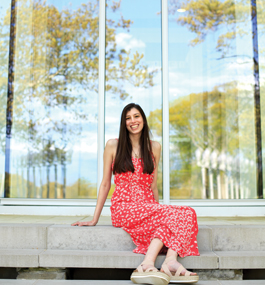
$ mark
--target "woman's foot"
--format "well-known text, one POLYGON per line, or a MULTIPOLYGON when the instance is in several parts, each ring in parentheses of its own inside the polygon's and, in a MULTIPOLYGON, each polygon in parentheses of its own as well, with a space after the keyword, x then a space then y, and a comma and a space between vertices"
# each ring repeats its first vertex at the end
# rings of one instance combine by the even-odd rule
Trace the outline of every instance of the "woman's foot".
MULTIPOLYGON (((168 260, 167 265, 169 269, 169 271, 173 272, 177 272, 178 270, 181 266, 183 267, 182 271, 180 272, 180 276, 185 276, 185 273, 188 271, 181 265, 183 264, 179 263, 176 259, 173 259, 169 261, 168 260)), ((198 273, 191 272, 190 276, 196 276, 197 274, 198 273)), ((161 271, 163 272, 163 268, 161 271)))
POLYGON ((165 273, 161 272, 157 269, 154 267, 154 263, 155 262, 147 260, 149 261, 145 261, 140 265, 137 268, 132 274, 131 277, 132 282, 137 284, 146 283, 144 284, 162 285, 166 285, 170 282, 170 277, 165 273))
POLYGON ((191 272, 187 270, 176 260, 176 256, 171 256, 167 257, 162 265, 161 272, 168 274, 170 277, 170 283, 194 283, 198 282, 199 278, 199 276, 195 273, 191 272))

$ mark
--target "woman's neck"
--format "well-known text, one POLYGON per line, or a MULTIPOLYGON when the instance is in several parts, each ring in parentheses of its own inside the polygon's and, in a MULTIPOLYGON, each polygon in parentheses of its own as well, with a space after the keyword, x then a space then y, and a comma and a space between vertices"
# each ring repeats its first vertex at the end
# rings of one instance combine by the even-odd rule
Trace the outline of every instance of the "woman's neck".
POLYGON ((140 145, 140 139, 141 133, 133 135, 130 134, 129 136, 130 136, 131 143, 133 148, 138 149, 140 145))

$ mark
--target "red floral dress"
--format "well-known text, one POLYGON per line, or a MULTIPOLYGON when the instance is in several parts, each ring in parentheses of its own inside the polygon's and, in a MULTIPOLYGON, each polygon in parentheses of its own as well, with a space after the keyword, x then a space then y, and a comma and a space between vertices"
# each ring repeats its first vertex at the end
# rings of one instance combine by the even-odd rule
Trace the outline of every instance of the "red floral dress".
POLYGON ((141 163, 141 158, 139 159, 132 157, 132 161, 135 169, 134 173, 128 172, 114 175, 114 181, 116 185, 111 201, 111 216, 113 226, 122 228, 129 233, 136 247, 132 252, 146 254, 149 245, 152 239, 158 238, 164 243, 165 247, 170 248, 178 253, 180 257, 192 255, 199 255, 196 237, 198 232, 197 218, 195 212, 192 208, 185 206, 180 206, 162 205, 156 202, 151 188, 151 184, 153 180, 154 174, 143 174, 143 169, 141 163))

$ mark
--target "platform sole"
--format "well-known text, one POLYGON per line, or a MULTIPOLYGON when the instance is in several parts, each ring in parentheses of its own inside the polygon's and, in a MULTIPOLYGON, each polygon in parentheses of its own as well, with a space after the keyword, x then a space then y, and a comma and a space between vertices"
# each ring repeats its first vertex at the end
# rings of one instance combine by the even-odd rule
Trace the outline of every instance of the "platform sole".
POLYGON ((199 276, 177 276, 179 277, 174 276, 172 277, 171 278, 169 283, 174 283, 174 284, 178 283, 193 284, 198 282, 199 280, 199 276))
POLYGON ((170 277, 166 274, 158 272, 145 272, 141 273, 137 272, 133 272, 131 276, 131 281, 136 284, 145 284, 162 285, 166 285, 169 283, 170 279, 170 277))

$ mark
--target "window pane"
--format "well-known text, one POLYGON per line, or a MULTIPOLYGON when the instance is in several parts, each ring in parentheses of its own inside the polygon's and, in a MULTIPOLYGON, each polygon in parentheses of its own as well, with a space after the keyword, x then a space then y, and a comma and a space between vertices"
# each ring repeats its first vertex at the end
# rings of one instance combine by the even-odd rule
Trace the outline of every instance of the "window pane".
POLYGON ((4 183, 5 175, 4 177, 5 169, 5 151, 6 129, 6 118, 7 98, 8 76, 9 47, 10 31, 10 19, 11 1, 4 1, 4 3, 1 3, 0 12, 0 142, 1 146, 0 153, 0 197, 4 197, 4 183))
POLYGON ((170 121, 170 168, 171 172, 170 181, 171 188, 170 193, 172 199, 188 198, 201 199, 231 199, 258 198, 257 183, 257 156, 255 126, 256 113, 254 96, 255 72, 253 65, 253 57, 254 49, 252 37, 253 33, 253 22, 251 18, 251 1, 214 1, 207 4, 202 0, 192 0, 190 1, 169 1, 169 67, 170 121))
POLYGON ((75 1, 71 4, 68 0, 57 1, 53 0, 41 1, 18 0, 17 5, 14 92, 12 133, 10 163, 10 197, 47 198, 96 198, 97 162, 97 99, 98 77, 98 24, 99 4, 97 0, 85 1, 75 1))
MULTIPOLYGON (((107 1, 106 20, 106 89, 105 97, 106 101, 105 116, 106 114, 105 127, 105 140, 118 137, 119 133, 120 116, 124 106, 132 102, 139 104, 143 109, 147 117, 153 135, 152 139, 161 143, 162 139, 162 129, 161 124, 162 118, 161 107, 162 109, 161 82, 161 0, 150 0, 142 1, 136 0, 134 1, 125 1, 117 2, 107 1)), ((161 158, 159 169, 158 185, 159 189, 160 197, 162 197, 162 160, 161 158)), ((113 183, 109 196, 110 197, 114 189, 113 183)))
POLYGON ((265 40, 264 36, 265 30, 265 3, 263 0, 259 0, 255 3, 257 3, 257 27, 258 41, 259 69, 260 89, 261 111, 261 118, 262 140, 262 147, 263 167, 263 198, 265 198, 265 150, 265 96, 265 40))

